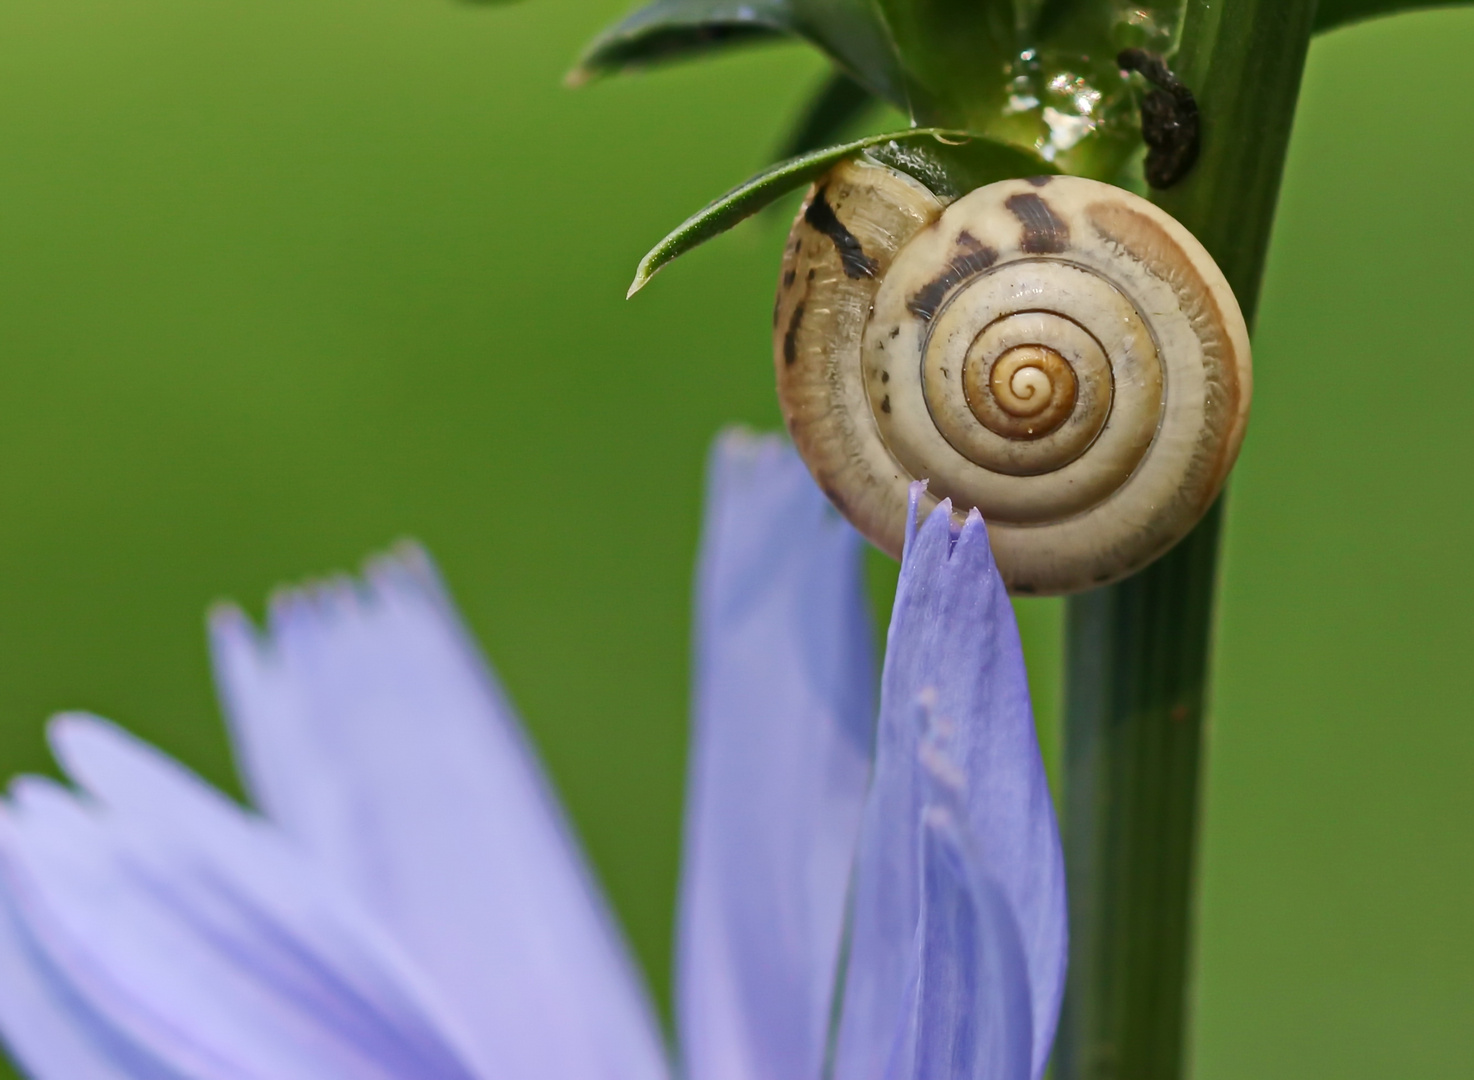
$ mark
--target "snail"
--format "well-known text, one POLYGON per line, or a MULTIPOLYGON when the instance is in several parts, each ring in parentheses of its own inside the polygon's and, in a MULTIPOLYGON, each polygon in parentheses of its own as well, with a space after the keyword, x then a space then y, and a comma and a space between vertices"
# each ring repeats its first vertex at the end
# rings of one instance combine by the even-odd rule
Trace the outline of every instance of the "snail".
POLYGON ((830 500, 869 540, 898 558, 904 541, 909 485, 927 479, 924 511, 949 497, 958 522, 975 506, 986 520, 998 569, 1013 594, 1061 594, 1108 584, 1135 572, 1172 547, 1210 508, 1235 460, 1246 422, 1251 390, 1250 352, 1244 319, 1222 272, 1190 232, 1153 203, 1105 183, 1067 175, 990 183, 949 202, 906 173, 865 158, 844 161, 812 186, 788 238, 775 310, 774 352, 781 409, 795 445, 830 500))

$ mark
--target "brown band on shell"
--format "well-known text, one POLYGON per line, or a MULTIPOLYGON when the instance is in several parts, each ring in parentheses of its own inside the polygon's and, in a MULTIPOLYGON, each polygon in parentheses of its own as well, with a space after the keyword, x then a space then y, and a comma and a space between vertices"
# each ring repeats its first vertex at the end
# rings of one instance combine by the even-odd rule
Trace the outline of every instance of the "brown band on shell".
POLYGON ((812 188, 793 225, 792 241, 785 249, 782 278, 792 271, 797 286, 779 290, 779 315, 774 334, 775 373, 785 425, 821 489, 849 520, 902 519, 906 493, 895 461, 882 449, 867 453, 876 444, 866 431, 874 429, 858 359, 861 337, 876 289, 900 246, 939 216, 945 204, 918 181, 885 167, 862 159, 843 162, 812 188), (856 274, 854 252, 862 252, 873 272, 856 274))
POLYGON ((801 326, 805 310, 805 302, 800 300, 793 309, 783 343, 783 353, 785 364, 790 366, 796 361, 796 339, 801 326))
POLYGON ((1055 215, 1048 203, 1040 196, 1031 192, 1015 194, 1006 200, 1005 205, 1012 214, 1017 217, 1023 228, 1020 246, 1023 251, 1032 254, 1056 254, 1067 250, 1070 240, 1070 232, 1067 224, 1055 215))
POLYGON ((1128 192, 1076 177, 1005 181, 970 192, 951 204, 902 172, 862 159, 844 162, 815 185, 796 222, 782 265, 773 348, 780 401, 789 432, 820 487, 864 535, 897 557, 903 548, 908 484, 929 479, 923 511, 948 498, 958 521, 975 507, 986 517, 997 566, 1011 592, 1039 594, 1070 592, 1118 580, 1156 558, 1187 532, 1215 497, 1238 449, 1250 390, 1247 333, 1227 283, 1199 243, 1163 210, 1128 192))
POLYGON ((827 187, 820 187, 814 194, 804 212, 804 221, 830 239, 839 255, 845 272, 851 278, 876 277, 878 268, 875 260, 866 253, 861 243, 839 219, 827 198, 827 187))
POLYGON ((1205 367, 1213 380, 1206 404, 1207 416, 1199 451, 1203 456, 1202 468, 1218 481, 1209 485, 1197 509, 1206 511, 1235 460, 1247 419, 1246 359, 1237 355, 1233 341, 1225 331, 1226 322, 1220 304, 1198 268, 1181 254, 1180 246, 1163 228, 1146 215, 1119 203, 1100 201, 1087 206, 1086 215, 1099 235, 1127 256, 1139 261, 1156 277, 1170 284, 1202 345, 1205 367))
POLYGON ((906 306, 915 314, 926 321, 930 321, 951 289, 961 282, 989 268, 998 258, 997 250, 982 244, 964 230, 957 238, 957 253, 942 272, 913 295, 906 306))

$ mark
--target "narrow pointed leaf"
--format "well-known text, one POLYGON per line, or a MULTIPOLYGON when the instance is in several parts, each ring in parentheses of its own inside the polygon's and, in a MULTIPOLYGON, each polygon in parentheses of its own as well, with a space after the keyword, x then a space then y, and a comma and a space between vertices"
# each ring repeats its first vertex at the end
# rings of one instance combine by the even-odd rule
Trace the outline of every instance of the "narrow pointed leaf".
POLYGON ((1054 172, 1052 167, 1024 151, 959 132, 936 129, 913 129, 877 135, 804 154, 772 166, 710 203, 673 230, 642 259, 628 294, 633 297, 663 266, 819 176, 843 159, 863 153, 917 177, 948 200, 980 184, 1000 179, 1054 172))
POLYGON ((1349 23, 1379 16, 1440 7, 1457 6, 1470 0, 1320 0, 1315 16, 1314 31, 1318 33, 1349 23))
POLYGON ((801 155, 776 164, 719 197, 680 224, 643 258, 627 295, 631 296, 645 286, 655 273, 673 260, 728 229, 795 189, 817 178, 838 162, 883 142, 934 138, 940 136, 966 138, 966 134, 935 129, 916 129, 879 135, 801 155))
POLYGON ((613 73, 665 61, 683 59, 725 47, 773 39, 796 32, 790 4, 782 0, 656 0, 603 32, 588 46, 567 80, 576 86, 598 75, 613 73))
POLYGON ((949 203, 972 190, 1005 179, 1056 174, 1061 170, 1037 156, 1012 145, 982 137, 974 137, 957 143, 938 140, 891 140, 864 151, 868 157, 907 174, 921 182, 942 200, 949 203))
POLYGON ((665 61, 687 58, 722 48, 790 35, 810 42, 874 92, 903 107, 905 101, 894 44, 873 0, 655 0, 602 33, 586 50, 567 80, 575 86, 594 77, 665 61))
POLYGON ((830 73, 815 91, 786 138, 776 158, 782 160, 794 158, 831 144, 878 103, 872 93, 844 71, 836 69, 830 73))

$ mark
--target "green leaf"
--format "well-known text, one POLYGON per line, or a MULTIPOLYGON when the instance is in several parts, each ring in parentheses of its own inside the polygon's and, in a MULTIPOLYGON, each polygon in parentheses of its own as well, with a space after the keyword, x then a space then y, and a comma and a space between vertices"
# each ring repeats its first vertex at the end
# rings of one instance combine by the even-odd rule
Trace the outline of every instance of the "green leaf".
POLYGON ((902 105, 904 99, 890 36, 872 0, 655 0, 599 35, 588 47, 567 79, 574 86, 600 75, 624 71, 654 63, 691 57, 721 48, 789 35, 808 41, 877 95, 902 105))
MULTIPOLYGON (((1114 61, 1126 46, 1170 54, 1187 0, 688 0, 653 0, 595 39, 570 74, 570 83, 741 44, 792 36, 816 46, 858 86, 902 111, 916 126, 961 129, 1043 153, 1067 172, 1120 178, 1139 153, 1140 141, 1135 92, 1114 61)), ((816 102, 816 109, 859 108, 860 96, 842 83, 833 85, 834 99, 816 102)), ((816 145, 824 136, 815 133, 790 146, 816 145)), ((1376 0, 1338 0, 1343 3, 1368 3, 1376 0)), ((815 122, 831 122, 816 112, 815 122)))
POLYGON ((975 189, 1005 179, 1058 174, 1061 170, 1037 156, 1012 145, 983 137, 973 137, 961 142, 893 139, 867 149, 866 156, 907 174, 922 183, 945 202, 950 202, 975 189))
POLYGON ((632 296, 647 284, 654 274, 675 259, 761 210, 786 194, 818 177, 842 160, 883 142, 940 137, 966 138, 965 133, 948 132, 937 129, 915 129, 910 131, 884 134, 803 154, 770 167, 716 199, 687 219, 657 244, 641 261, 627 295, 632 296))
POLYGON ((1315 17, 1314 30, 1318 33, 1345 24, 1378 16, 1441 7, 1457 6, 1470 0, 1320 0, 1315 17))
POLYGON ((834 143, 835 139, 877 104, 875 97, 862 85, 846 73, 836 69, 829 74, 813 95, 785 140, 781 150, 775 157, 781 160, 795 157, 834 143))
POLYGON ((567 78, 569 85, 579 85, 597 76, 662 62, 692 57, 721 48, 775 39, 796 32, 787 0, 656 0, 601 33, 586 49, 567 78))
POLYGON ((707 205, 671 232, 642 259, 627 295, 634 296, 663 266, 759 211, 787 193, 816 179, 842 160, 863 153, 917 178, 948 201, 975 187, 1004 178, 1054 173, 1056 169, 1024 151, 961 132, 938 129, 914 129, 877 135, 801 155, 770 167, 707 205))
POLYGON ((923 122, 974 127, 980 111, 994 112, 1007 96, 1008 68, 1022 50, 1016 12, 1007 0, 876 0, 894 41, 908 99, 914 114, 926 118, 923 122))
POLYGON ((1136 90, 1115 61, 1122 48, 1132 47, 1170 53, 1187 0, 872 0, 891 52, 887 88, 877 89, 853 61, 847 70, 860 72, 860 80, 903 109, 917 126, 963 129, 1040 153, 1068 172, 1122 179, 1141 149, 1136 90))

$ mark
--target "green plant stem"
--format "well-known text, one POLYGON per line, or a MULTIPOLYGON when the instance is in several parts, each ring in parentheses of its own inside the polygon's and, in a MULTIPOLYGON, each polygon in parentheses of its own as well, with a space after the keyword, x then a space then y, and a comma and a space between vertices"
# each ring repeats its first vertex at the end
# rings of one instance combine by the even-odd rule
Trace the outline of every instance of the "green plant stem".
MULTIPOLYGON (((1065 825, 1072 939, 1069 983, 1053 1065, 1055 1080, 1175 1080, 1185 1072, 1195 856, 1216 558, 1222 515, 1221 500, 1187 539, 1154 566, 1122 583, 1075 597, 1068 603, 1064 739, 1065 825)), ((1190 0, 1174 70, 1197 95, 1203 122, 1201 157, 1192 174, 1157 200, 1197 235, 1222 267, 1252 323, 1296 99, 1315 15, 1314 0, 1190 0)))

